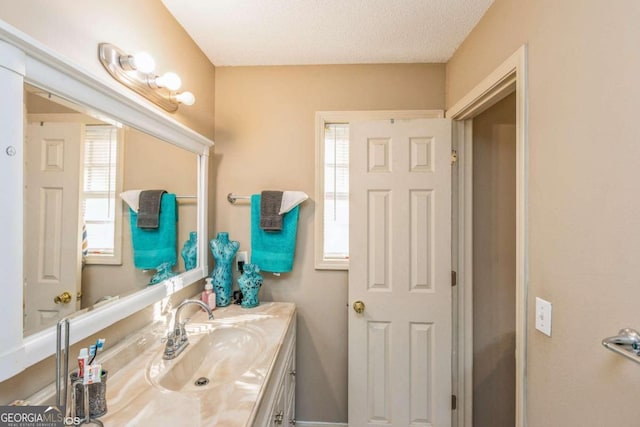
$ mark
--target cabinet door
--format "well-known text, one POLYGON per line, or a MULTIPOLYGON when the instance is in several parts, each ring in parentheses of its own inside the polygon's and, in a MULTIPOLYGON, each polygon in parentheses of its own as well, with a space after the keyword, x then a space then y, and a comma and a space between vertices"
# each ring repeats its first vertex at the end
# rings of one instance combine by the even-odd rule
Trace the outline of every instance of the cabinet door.
POLYGON ((295 425, 295 397, 296 375, 296 365, 295 340, 292 347, 288 358, 285 373, 285 393, 286 397, 285 402, 285 408, 286 412, 285 421, 287 426, 291 427, 295 425))
POLYGON ((269 418, 269 426, 274 427, 281 427, 285 425, 285 398, 284 387, 285 389, 284 381, 281 380, 278 388, 275 402, 269 418))

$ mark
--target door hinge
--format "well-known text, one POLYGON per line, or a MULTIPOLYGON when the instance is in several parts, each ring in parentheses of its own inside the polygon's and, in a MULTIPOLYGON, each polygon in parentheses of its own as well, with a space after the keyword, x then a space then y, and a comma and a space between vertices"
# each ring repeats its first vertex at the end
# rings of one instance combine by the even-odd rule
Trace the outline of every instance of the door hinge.
POLYGON ((458 159, 458 155, 457 150, 452 150, 451 153, 451 164, 453 164, 457 163, 458 159))
POLYGON ((455 271, 451 271, 451 283, 452 287, 457 285, 457 272, 455 271))
POLYGON ((451 404, 452 410, 456 410, 457 408, 457 397, 456 395, 452 395, 451 398, 451 404))

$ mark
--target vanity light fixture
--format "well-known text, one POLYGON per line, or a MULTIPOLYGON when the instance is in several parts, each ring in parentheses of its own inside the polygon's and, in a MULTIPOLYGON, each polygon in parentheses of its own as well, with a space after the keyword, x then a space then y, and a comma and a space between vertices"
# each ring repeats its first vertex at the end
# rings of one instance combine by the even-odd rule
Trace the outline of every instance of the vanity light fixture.
POLYGON ((155 69, 155 61, 151 55, 145 52, 140 52, 133 55, 124 55, 119 57, 119 62, 123 69, 128 71, 137 70, 143 73, 147 74, 152 73, 155 69))
POLYGON ((170 72, 166 72, 161 76, 157 76, 150 78, 148 82, 151 87, 156 88, 166 88, 171 91, 176 91, 180 88, 182 83, 180 77, 176 73, 170 72))
POLYGON ((132 55, 124 52, 112 44, 102 42, 99 46, 99 60, 113 78, 161 107, 167 111, 174 112, 178 109, 179 104, 193 105, 195 101, 194 95, 190 92, 177 92, 182 84, 180 77, 176 73, 167 72, 160 76, 154 73, 155 63, 150 54, 142 52, 132 55))

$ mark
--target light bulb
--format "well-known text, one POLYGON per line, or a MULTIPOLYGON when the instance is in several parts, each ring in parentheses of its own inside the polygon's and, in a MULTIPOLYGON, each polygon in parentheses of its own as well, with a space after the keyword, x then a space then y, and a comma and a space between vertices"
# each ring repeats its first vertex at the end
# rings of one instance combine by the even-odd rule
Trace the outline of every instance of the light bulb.
POLYGON ((155 61, 151 55, 145 52, 140 52, 133 55, 133 65, 135 69, 143 73, 147 74, 152 72, 155 68, 155 61))
POLYGON ((190 92, 181 92, 183 93, 176 94, 174 95, 174 99, 178 102, 183 104, 189 106, 193 105, 195 102, 195 96, 190 92))
POLYGON ((152 56, 145 52, 140 52, 133 55, 120 56, 119 60, 122 67, 127 71, 136 70, 142 73, 147 74, 151 73, 155 68, 155 62, 152 56))
POLYGON ((179 76, 175 73, 171 72, 167 72, 161 76, 154 79, 154 84, 159 87, 164 87, 171 91, 177 91, 180 87, 182 82, 179 76))

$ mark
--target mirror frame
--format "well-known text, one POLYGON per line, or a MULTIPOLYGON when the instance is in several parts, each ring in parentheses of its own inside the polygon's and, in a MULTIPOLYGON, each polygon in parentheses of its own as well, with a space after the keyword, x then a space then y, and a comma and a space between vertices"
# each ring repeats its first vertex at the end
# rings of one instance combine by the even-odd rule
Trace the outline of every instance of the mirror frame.
POLYGON ((0 210, 0 265, 2 290, 0 320, 3 330, 3 344, 0 350, 0 382, 55 353, 56 327, 52 327, 23 338, 23 285, 23 233, 23 136, 23 85, 27 83, 42 88, 85 108, 97 118, 104 117, 106 121, 112 119, 198 155, 197 221, 198 241, 198 266, 161 283, 122 297, 116 301, 78 312, 70 317, 70 344, 75 343, 188 286, 194 285, 208 274, 207 199, 209 149, 214 145, 212 141, 143 102, 125 88, 107 84, 88 72, 74 65, 38 41, 0 20, 0 93, 4 94, 0 102, 0 206, 6 207, 0 210))

